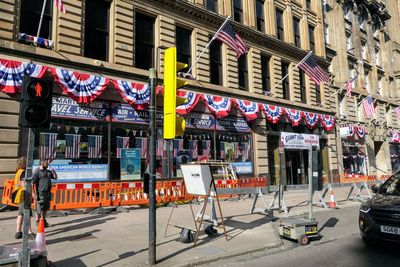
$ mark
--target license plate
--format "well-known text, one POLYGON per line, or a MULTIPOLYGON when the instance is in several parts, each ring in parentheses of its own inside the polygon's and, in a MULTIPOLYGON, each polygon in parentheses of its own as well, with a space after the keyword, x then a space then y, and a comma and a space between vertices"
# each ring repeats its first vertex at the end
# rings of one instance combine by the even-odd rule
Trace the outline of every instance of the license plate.
POLYGON ((291 230, 289 228, 285 228, 284 226, 283 231, 283 236, 287 237, 291 237, 291 230))
POLYGON ((381 226, 381 232, 386 233, 398 235, 400 235, 400 228, 396 227, 386 226, 381 226))

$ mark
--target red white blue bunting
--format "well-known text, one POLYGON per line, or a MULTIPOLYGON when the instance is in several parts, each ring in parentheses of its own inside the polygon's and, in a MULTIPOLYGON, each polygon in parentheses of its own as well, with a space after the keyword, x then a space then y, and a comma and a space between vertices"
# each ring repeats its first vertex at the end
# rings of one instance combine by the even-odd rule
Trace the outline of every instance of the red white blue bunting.
POLYGON ((274 124, 278 122, 283 112, 283 108, 278 106, 271 105, 265 104, 260 104, 261 106, 261 108, 269 122, 274 123, 274 124))
POLYGON ((329 131, 333 129, 334 127, 334 121, 335 123, 334 117, 329 115, 325 115, 319 114, 319 116, 321 123, 322 127, 327 131, 329 131))
POLYGON ((178 91, 177 94, 179 96, 187 99, 187 102, 181 105, 176 108, 177 113, 181 115, 185 115, 189 113, 196 105, 198 102, 201 97, 202 99, 202 95, 197 93, 186 91, 178 91))
POLYGON ((150 91, 147 83, 144 84, 140 83, 136 83, 120 80, 113 81, 114 86, 119 92, 123 99, 136 109, 141 110, 145 109, 149 104, 150 102, 150 91))
POLYGON ((317 124, 319 120, 319 118, 318 114, 309 112, 303 112, 304 114, 305 122, 307 127, 311 129, 313 129, 317 124))
POLYGON ((66 93, 73 99, 79 103, 89 103, 98 97, 107 86, 109 82, 109 79, 100 76, 81 73, 57 68, 53 68, 52 70, 55 80, 66 93))
POLYGON ((353 127, 355 131, 355 132, 358 137, 359 138, 361 139, 365 137, 365 133, 366 133, 365 127, 361 127, 361 126, 359 127, 355 126, 353 127))
POLYGON ((231 99, 226 97, 222 97, 209 95, 205 94, 204 97, 204 102, 210 110, 213 114, 214 113, 217 118, 225 117, 228 116, 229 112, 231 108, 231 99))
POLYGON ((248 121, 250 121, 256 119, 258 116, 259 111, 259 107, 258 103, 245 100, 235 99, 235 103, 237 107, 243 116, 245 116, 248 121))
POLYGON ((396 131, 392 131, 392 142, 400 142, 400 133, 396 131))
POLYGON ((302 112, 298 110, 294 109, 285 108, 285 111, 289 120, 292 124, 294 126, 298 126, 300 123, 302 119, 302 112))
POLYGON ((29 63, 25 63, 17 61, 8 60, 0 59, 0 90, 5 93, 19 93, 21 90, 23 77, 26 75, 37 78, 41 78, 45 73, 47 71, 47 67, 42 66, 37 64, 29 63))

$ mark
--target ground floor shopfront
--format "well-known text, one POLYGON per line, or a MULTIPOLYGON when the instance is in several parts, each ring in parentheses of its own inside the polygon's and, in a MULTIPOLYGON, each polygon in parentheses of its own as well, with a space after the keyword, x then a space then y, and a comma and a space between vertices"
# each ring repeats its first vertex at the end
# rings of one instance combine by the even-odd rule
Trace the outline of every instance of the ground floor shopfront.
MULTIPOLYGON (((318 136, 319 142, 321 177, 328 176, 334 164, 326 147, 331 142, 334 128, 334 120, 332 116, 298 109, 298 107, 285 107, 242 99, 240 95, 230 97, 185 90, 179 93, 189 99, 186 104, 178 108, 178 112, 185 117, 187 128, 184 135, 171 141, 170 146, 162 139, 162 91, 158 87, 157 140, 157 178, 172 178, 181 177, 180 164, 204 159, 230 162, 240 178, 263 176, 268 177, 271 184, 307 184, 308 178, 306 173, 308 156, 306 151, 279 148, 281 133, 309 134, 318 136)), ((115 79, 54 67, 39 66, 34 64, 30 68, 36 70, 38 77, 51 76, 54 80, 54 89, 51 124, 49 129, 35 129, 34 157, 36 166, 40 158, 50 158, 52 168, 58 172, 60 181, 97 181, 138 180, 142 178, 148 167, 148 116, 149 90, 145 81, 135 82, 115 79), (89 89, 82 93, 79 88, 89 89)), ((19 98, 22 78, 27 73, 19 61, 2 61, 2 65, 7 65, 18 79, 2 88, 9 102, 16 103, 19 98)), ((11 128, 15 129, 12 136, 19 142, 13 159, 26 154, 27 148, 27 129, 17 130, 18 107, 14 110, 11 128)), ((5 129, 0 129, 3 134, 5 129)))

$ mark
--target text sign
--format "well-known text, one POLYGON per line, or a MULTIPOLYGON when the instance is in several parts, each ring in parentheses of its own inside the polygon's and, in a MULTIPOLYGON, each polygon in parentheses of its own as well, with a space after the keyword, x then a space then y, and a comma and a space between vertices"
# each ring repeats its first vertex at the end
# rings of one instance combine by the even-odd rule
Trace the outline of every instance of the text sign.
POLYGON ((308 149, 312 147, 313 146, 317 146, 315 147, 319 148, 319 135, 303 134, 293 133, 281 132, 281 136, 280 147, 283 149, 308 149))
POLYGON ((78 103, 72 99, 67 97, 58 97, 53 97, 52 102, 51 117, 71 118, 91 120, 105 120, 108 114, 108 108, 107 103, 101 102, 94 102, 86 105, 82 105, 78 103))

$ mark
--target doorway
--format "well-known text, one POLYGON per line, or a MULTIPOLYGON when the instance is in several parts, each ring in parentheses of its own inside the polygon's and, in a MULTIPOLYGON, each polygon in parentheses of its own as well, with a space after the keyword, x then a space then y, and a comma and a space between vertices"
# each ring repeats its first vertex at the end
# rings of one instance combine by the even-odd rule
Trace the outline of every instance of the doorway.
POLYGON ((305 184, 309 183, 308 182, 308 150, 289 150, 285 150, 286 171, 287 185, 305 184))

